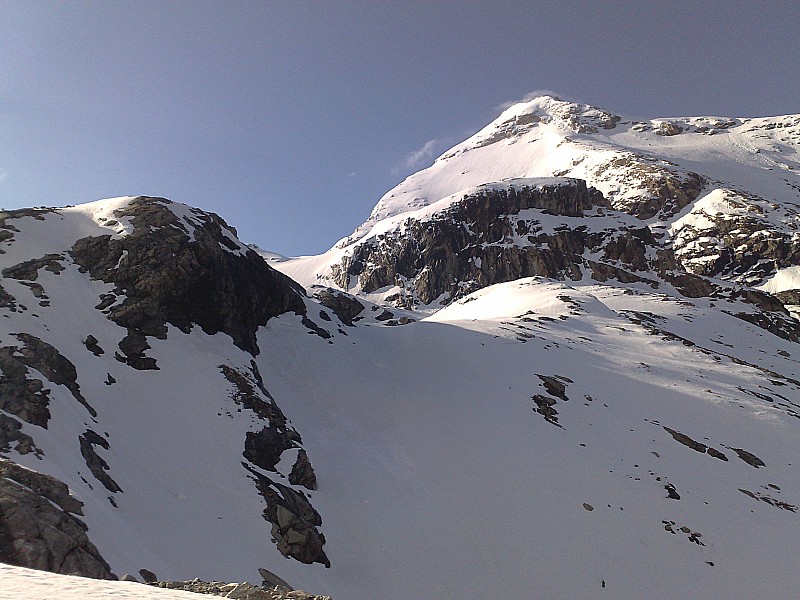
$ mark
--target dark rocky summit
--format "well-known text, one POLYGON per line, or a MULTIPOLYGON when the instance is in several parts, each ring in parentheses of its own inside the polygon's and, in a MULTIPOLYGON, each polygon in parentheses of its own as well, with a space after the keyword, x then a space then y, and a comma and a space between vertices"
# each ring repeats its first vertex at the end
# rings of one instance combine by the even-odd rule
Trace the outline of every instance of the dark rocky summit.
MULTIPOLYGON (((180 219, 168 207, 169 201, 160 198, 138 197, 114 215, 118 218, 129 218, 134 228, 129 235, 119 238, 108 235, 88 237, 78 240, 70 251, 71 258, 93 278, 116 285, 115 296, 101 299, 101 306, 111 320, 135 333, 160 338, 166 337, 168 323, 187 333, 196 324, 209 334, 223 332, 229 335, 237 346, 254 354, 259 352, 255 337, 256 330, 270 318, 286 312, 306 314, 302 288, 287 277, 274 270, 252 250, 234 241, 236 232, 216 215, 195 210, 191 219, 180 219)), ((140 360, 139 351, 129 355, 123 351, 125 361, 140 360)))

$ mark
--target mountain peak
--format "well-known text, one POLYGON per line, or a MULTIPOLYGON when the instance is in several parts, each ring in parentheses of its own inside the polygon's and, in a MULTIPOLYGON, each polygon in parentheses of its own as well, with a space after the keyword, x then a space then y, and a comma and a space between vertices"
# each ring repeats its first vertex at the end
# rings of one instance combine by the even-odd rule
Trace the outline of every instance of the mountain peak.
POLYGON ((598 128, 607 129, 613 129, 621 118, 603 109, 591 105, 574 102, 566 101, 552 95, 543 95, 514 104, 503 111, 503 113, 484 129, 497 128, 503 128, 509 124, 516 126, 523 126, 528 124, 549 123, 553 121, 561 122, 574 131, 582 133, 595 132, 598 128))

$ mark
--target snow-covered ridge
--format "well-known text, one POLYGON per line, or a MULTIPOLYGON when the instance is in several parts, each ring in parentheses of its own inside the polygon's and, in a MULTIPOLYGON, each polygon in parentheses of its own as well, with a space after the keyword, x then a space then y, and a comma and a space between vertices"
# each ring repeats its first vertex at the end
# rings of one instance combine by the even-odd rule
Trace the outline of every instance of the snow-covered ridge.
POLYGON ((800 115, 752 119, 735 119, 724 117, 703 117, 660 119, 644 122, 625 118, 595 107, 566 102, 547 96, 511 106, 494 121, 468 139, 442 154, 431 166, 411 176, 381 198, 369 218, 347 241, 353 241, 368 231, 374 222, 430 204, 464 189, 485 183, 518 177, 563 176, 582 178, 613 200, 623 201, 633 193, 625 188, 635 184, 620 160, 698 173, 709 180, 720 181, 769 199, 779 199, 800 183, 800 115), (786 182, 761 172, 775 168, 785 170, 786 182))
POLYGON ((381 198, 366 221, 351 235, 343 239, 324 255, 280 261, 276 266, 305 285, 317 284, 334 285, 329 275, 356 247, 403 228, 405 222, 429 219, 470 193, 540 177, 562 177, 580 179, 601 192, 616 210, 635 216, 660 236, 673 234, 685 268, 701 274, 729 277, 738 282, 759 285, 777 269, 787 268, 800 260, 797 215, 800 208, 800 115, 754 118, 737 118, 708 116, 634 120, 603 109, 545 96, 511 106, 479 132, 442 154, 431 166, 412 175, 381 198), (783 240, 781 248, 767 257, 770 262, 746 273, 728 273, 717 259, 727 253, 742 255, 741 241, 754 232, 753 225, 761 232, 772 231, 783 240), (744 226, 729 225, 741 235, 716 238, 712 244, 696 225, 704 197, 707 202, 721 194, 737 198, 742 210, 725 212, 733 220, 748 218, 744 226))

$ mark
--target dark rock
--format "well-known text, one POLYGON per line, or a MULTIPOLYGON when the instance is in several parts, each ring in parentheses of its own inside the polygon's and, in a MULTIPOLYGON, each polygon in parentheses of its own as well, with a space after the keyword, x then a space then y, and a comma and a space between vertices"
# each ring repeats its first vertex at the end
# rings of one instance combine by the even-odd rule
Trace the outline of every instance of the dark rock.
POLYGON ((557 376, 546 376, 537 374, 537 376, 542 382, 548 394, 564 401, 568 401, 568 398, 565 393, 566 387, 564 381, 571 384, 571 380, 557 376))
POLYGON ((17 453, 22 455, 31 452, 35 452, 40 457, 43 453, 36 446, 33 439, 28 435, 21 432, 22 424, 16 419, 7 415, 0 413, 0 453, 4 453, 11 450, 11 443, 16 443, 14 449, 17 453))
POLYGON ((24 262, 2 270, 2 276, 18 280, 29 281, 36 281, 38 277, 38 271, 43 268, 46 270, 59 275, 65 268, 60 262, 66 260, 61 254, 48 254, 43 257, 29 260, 24 262))
POLYGON ((76 242, 70 252, 71 259, 92 277, 116 285, 116 295, 124 298, 120 303, 106 306, 109 318, 121 326, 148 336, 165 337, 167 322, 187 333, 195 324, 209 334, 225 332, 239 348, 257 355, 256 330, 270 318, 288 312, 305 315, 302 288, 272 268, 254 251, 242 246, 231 252, 235 231, 216 215, 197 210, 193 212, 192 236, 186 226, 169 208, 169 201, 157 198, 139 197, 114 214, 118 217, 129 217, 133 226, 132 234, 116 239, 108 235, 84 238, 76 242))
POLYGON ((739 448, 730 448, 735 452, 736 452, 740 459, 752 466, 756 468, 762 467, 766 466, 764 462, 759 458, 753 454, 743 449, 739 448))
POLYGON ((665 426, 663 427, 676 441, 698 452, 703 453, 707 452, 707 446, 694 440, 688 436, 665 426))
POLYGON ((96 356, 100 356, 104 354, 104 350, 100 347, 97 339, 93 335, 88 335, 83 342, 87 349, 91 352, 96 356))
POLYGON ((553 398, 537 394, 532 397, 532 399, 536 405, 535 411, 543 416, 546 421, 559 427, 562 427, 558 422, 558 412, 554 407, 557 401, 553 398))
POLYGON ((145 583, 153 583, 157 581, 158 577, 153 572, 143 568, 138 571, 145 583))
POLYGON ((708 447, 707 452, 708 454, 713 457, 724 461, 728 461, 728 459, 726 455, 718 450, 712 447, 708 447))
POLYGON ((48 380, 57 385, 62 385, 66 387, 77 401, 84 406, 93 417, 97 416, 96 411, 82 395, 77 380, 77 371, 75 367, 70 361, 60 354, 56 348, 32 335, 23 333, 14 335, 24 344, 18 351, 21 355, 21 359, 26 365, 35 369, 44 375, 48 380))
POLYGON ((256 432, 247 432, 243 456, 253 464, 266 470, 276 472, 276 466, 283 452, 295 446, 294 442, 288 438, 285 431, 280 431, 275 426, 269 425, 256 432))
POLYGON ((322 289, 314 292, 314 297, 324 306, 332 310, 337 316, 342 323, 348 326, 353 326, 353 322, 356 317, 364 311, 364 305, 353 297, 345 293, 331 289, 322 289))
POLYGON ((51 477, 23 469, 2 460, 0 467, 0 561, 15 565, 65 574, 79 574, 84 576, 105 579, 116 579, 107 563, 87 537, 87 527, 81 520, 65 511, 63 507, 74 512, 80 511, 80 502, 70 497, 65 484, 51 477))
POLYGON ((301 485, 307 489, 312 491, 317 489, 317 482, 315 473, 305 450, 300 449, 295 463, 293 466, 288 478, 289 482, 294 485, 301 485))
POLYGON ((263 578, 262 587, 265 588, 273 589, 277 588, 284 591, 292 591, 293 589, 287 582, 273 573, 263 568, 258 568, 258 572, 263 578))
POLYGON ((122 354, 115 352, 115 357, 118 361, 128 365, 137 370, 159 370, 155 359, 145 356, 145 351, 151 348, 146 339, 145 335, 139 330, 133 329, 129 329, 127 335, 119 342, 118 346, 122 354))
POLYGON ((109 491, 114 493, 123 491, 118 484, 108 474, 109 466, 97 453, 94 447, 99 446, 107 450, 110 448, 108 441, 92 430, 88 430, 79 437, 80 450, 87 466, 98 481, 109 491))
MULTIPOLYGON (((340 287, 347 287, 351 277, 357 277, 363 291, 370 292, 388 286, 403 285, 403 292, 394 300, 398 305, 410 307, 419 302, 429 304, 440 297, 443 305, 488 285, 535 275, 559 279, 581 279, 584 250, 601 244, 603 235, 591 235, 586 231, 565 227, 550 234, 543 234, 536 218, 520 217, 520 211, 530 209, 553 215, 578 216, 595 206, 609 206, 601 194, 580 180, 566 180, 560 185, 516 187, 511 183, 504 189, 491 188, 468 195, 427 221, 408 221, 402 234, 387 234, 355 245, 352 254, 333 267, 333 278, 340 287), (527 237, 528 245, 515 245, 507 242, 518 237, 527 237)), ((618 249, 620 256, 634 256, 641 240, 632 235, 633 245, 629 251, 618 249)), ((636 257, 636 264, 641 265, 643 259, 636 257)))
POLYGON ((28 366, 16 347, 0 347, 0 409, 26 422, 46 429, 50 418, 50 412, 48 407, 50 399, 48 390, 44 388, 42 381, 28 377, 28 366))
POLYGON ((318 563, 330 568, 330 562, 323 549, 326 537, 316 529, 323 523, 319 513, 313 508, 304 494, 289 487, 276 482, 243 463, 246 469, 251 472, 257 488, 267 503, 263 513, 265 519, 272 523, 271 533, 279 551, 285 556, 293 558, 305 564, 318 563))
POLYGON ((668 494, 667 498, 671 499, 680 500, 681 496, 678 493, 675 488, 672 484, 668 483, 664 486, 668 494))

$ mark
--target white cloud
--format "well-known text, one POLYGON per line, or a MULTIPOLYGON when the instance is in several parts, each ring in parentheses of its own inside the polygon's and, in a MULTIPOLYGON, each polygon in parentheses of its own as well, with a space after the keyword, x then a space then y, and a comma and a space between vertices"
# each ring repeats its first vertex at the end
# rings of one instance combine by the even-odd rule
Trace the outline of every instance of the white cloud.
POLYGON ((437 149, 442 146, 442 140, 436 139, 431 139, 426 142, 419 148, 409 153, 400 164, 395 166, 391 171, 395 174, 405 171, 416 169, 429 162, 434 155, 437 149))

